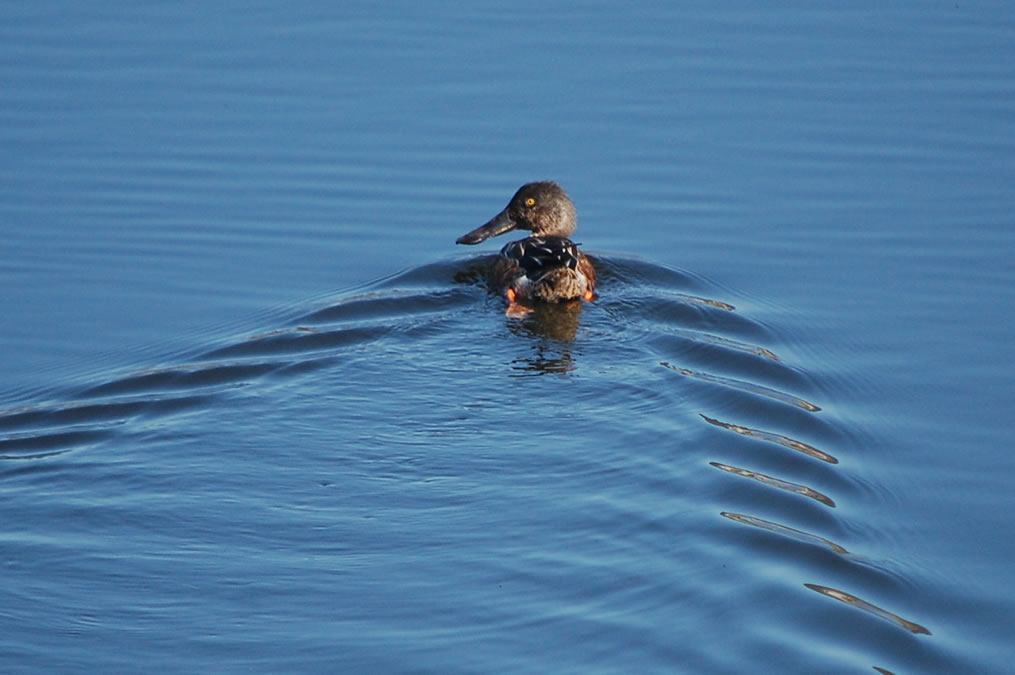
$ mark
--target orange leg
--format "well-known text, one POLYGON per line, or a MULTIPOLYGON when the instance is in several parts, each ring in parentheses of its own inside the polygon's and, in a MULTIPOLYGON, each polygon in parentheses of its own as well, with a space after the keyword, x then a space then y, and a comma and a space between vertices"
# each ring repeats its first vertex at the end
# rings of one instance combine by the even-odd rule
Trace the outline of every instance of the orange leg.
POLYGON ((518 296, 517 292, 513 289, 509 288, 505 290, 505 296, 509 302, 506 314, 509 318, 522 318, 532 311, 532 310, 525 306, 515 302, 518 296))

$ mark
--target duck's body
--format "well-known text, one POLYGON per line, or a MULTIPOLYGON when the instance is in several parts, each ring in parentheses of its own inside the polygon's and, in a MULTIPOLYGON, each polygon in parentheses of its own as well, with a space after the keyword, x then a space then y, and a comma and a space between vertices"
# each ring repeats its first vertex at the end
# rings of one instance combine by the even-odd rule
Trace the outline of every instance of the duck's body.
POLYGON ((503 291, 512 300, 512 292, 521 298, 552 302, 568 301, 581 298, 590 299, 594 298, 595 271, 588 259, 570 239, 557 236, 532 236, 525 239, 509 243, 502 249, 499 257, 492 267, 490 277, 493 286, 503 291))
POLYGON ((512 303, 516 298, 553 302, 595 298, 596 274, 591 262, 569 238, 577 226, 577 214, 573 202, 558 184, 546 181, 526 184, 518 190, 505 209, 487 223, 456 240, 460 244, 477 244, 491 237, 516 229, 531 230, 532 236, 505 245, 489 273, 491 286, 504 294, 512 303))

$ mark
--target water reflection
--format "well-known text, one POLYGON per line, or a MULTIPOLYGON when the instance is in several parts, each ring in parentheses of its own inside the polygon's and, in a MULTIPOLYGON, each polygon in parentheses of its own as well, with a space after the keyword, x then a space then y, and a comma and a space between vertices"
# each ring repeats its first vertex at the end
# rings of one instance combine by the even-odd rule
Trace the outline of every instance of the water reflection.
POLYGON ((806 587, 819 593, 854 607, 860 610, 889 621, 915 634, 931 635, 930 631, 925 627, 917 623, 905 619, 895 614, 866 601, 852 594, 832 588, 815 584, 805 583, 806 587))
POLYGON ((680 374, 697 379, 769 398, 789 404, 811 412, 818 412, 822 408, 799 397, 758 384, 732 378, 716 375, 706 372, 693 370, 674 365, 664 361, 659 364, 680 374))
POLYGON ((807 486, 780 479, 758 472, 743 468, 736 467, 716 462, 709 462, 710 465, 727 472, 747 478, 750 478, 766 485, 791 492, 799 495, 808 497, 828 506, 834 508, 836 503, 824 494, 807 486))
POLYGON ((548 339, 563 342, 572 342, 576 337, 580 323, 580 318, 583 308, 583 301, 576 301, 551 305, 545 304, 532 307, 530 312, 519 318, 506 320, 508 328, 513 334, 548 339))
POLYGON ((574 371, 577 367, 575 362, 570 353, 565 350, 555 354, 552 346, 539 344, 534 348, 536 355, 530 358, 520 358, 512 360, 511 365, 512 369, 523 375, 565 374, 574 371))
POLYGON ((572 344, 577 335, 584 303, 581 301, 549 305, 545 304, 532 306, 528 312, 519 318, 506 318, 506 324, 509 331, 514 335, 532 339, 532 355, 514 359, 511 363, 512 369, 523 375, 563 374, 574 371, 577 367, 572 348, 572 344))
POLYGON ((826 546, 836 553, 843 555, 850 553, 842 546, 823 537, 753 516, 723 511, 720 515, 734 521, 795 539, 799 541, 826 546))
POLYGON ((702 414, 700 416, 707 422, 715 426, 726 429, 745 436, 774 443, 832 464, 838 464, 837 458, 810 445, 777 433, 769 432, 721 421, 702 414))

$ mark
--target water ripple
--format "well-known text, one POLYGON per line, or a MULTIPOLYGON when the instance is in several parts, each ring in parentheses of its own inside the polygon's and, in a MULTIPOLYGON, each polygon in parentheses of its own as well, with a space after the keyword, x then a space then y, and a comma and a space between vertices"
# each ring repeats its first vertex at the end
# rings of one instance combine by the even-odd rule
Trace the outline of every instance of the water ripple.
POLYGON ((818 406, 799 397, 764 386, 758 384, 680 367, 661 361, 661 365, 673 371, 692 378, 769 398, 800 408, 809 412, 816 412, 822 410, 818 406))
POLYGON ((774 443, 829 463, 838 464, 838 459, 831 455, 818 449, 811 445, 795 440, 783 435, 742 426, 720 421, 702 414, 701 417, 708 423, 734 432, 745 436, 774 443))
POLYGON ((776 478, 751 470, 732 466, 716 462, 710 462, 710 465, 722 470, 736 475, 755 480, 765 485, 790 492, 813 499, 827 506, 834 508, 836 504, 832 499, 820 492, 809 487, 788 481, 776 478))
MULTIPOLYGON (((342 428, 350 455, 342 461, 363 463, 350 475, 418 490, 424 503, 469 484, 448 503, 468 504, 477 494, 494 501, 514 498, 550 478, 569 483, 569 489, 533 507, 534 513, 553 509, 571 522, 600 521, 594 539, 618 551, 643 550, 666 556, 671 527, 659 513, 710 511, 712 519, 749 526, 757 535, 733 540, 738 557, 834 599, 914 633, 930 634, 926 628, 859 598, 892 591, 891 575, 850 551, 874 548, 863 541, 864 524, 846 519, 869 478, 843 469, 855 422, 835 413, 836 389, 793 362, 784 346, 797 340, 751 318, 726 291, 692 274, 621 257, 599 256, 601 298, 596 302, 539 307, 522 317, 506 316, 504 302, 486 287, 482 272, 489 255, 420 266, 350 291, 314 300, 227 336, 203 337, 181 358, 120 373, 98 375, 71 394, 0 412, 0 459, 38 468, 71 451, 110 450, 132 430, 159 419, 159 427, 186 433, 185 412, 214 412, 216 420, 247 396, 266 396, 284 384, 290 393, 276 395, 304 425, 342 428), (806 582, 815 573, 843 573, 859 586, 858 595, 806 582), (329 401, 328 417, 303 419, 308 407, 294 402, 309 396, 329 401), (422 469, 457 443, 472 449, 425 474, 422 469), (491 482, 513 469, 512 491, 500 494, 491 482), (752 515, 722 502, 726 499, 750 501, 752 515), (809 399, 816 390, 830 402, 826 412, 809 399), (460 468, 465 456, 481 464, 472 475, 460 468), (799 545, 771 547, 757 537, 799 545), (501 451, 524 458, 504 464, 501 451), (702 476, 703 465, 721 470, 702 476)), ((705 558, 718 528, 702 527, 690 559, 705 558)), ((651 580, 652 576, 624 567, 636 565, 619 554, 614 572, 651 580)), ((589 557, 569 558, 568 576, 588 567, 589 557)), ((644 612, 653 610, 654 592, 637 593, 644 612)))
POLYGON ((845 555, 849 553, 844 547, 830 540, 815 534, 806 532, 784 525, 753 516, 723 511, 720 515, 731 520, 803 542, 814 544, 826 547, 838 554, 845 555))
POLYGON ((825 586, 809 583, 805 583, 806 587, 823 595, 842 602, 859 610, 886 620, 899 626, 912 633, 930 635, 932 634, 927 628, 917 623, 910 621, 847 592, 825 586))

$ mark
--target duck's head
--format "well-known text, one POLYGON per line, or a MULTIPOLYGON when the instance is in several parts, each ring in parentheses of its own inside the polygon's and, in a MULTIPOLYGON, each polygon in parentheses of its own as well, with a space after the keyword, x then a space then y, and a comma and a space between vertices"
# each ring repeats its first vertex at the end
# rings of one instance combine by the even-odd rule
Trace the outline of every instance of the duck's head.
POLYGON ((543 181, 525 184, 518 190, 505 208, 487 223, 457 239, 456 244, 477 244, 487 239, 515 229, 528 230, 538 236, 550 236, 569 237, 577 227, 577 214, 574 204, 562 187, 555 182, 543 181))

